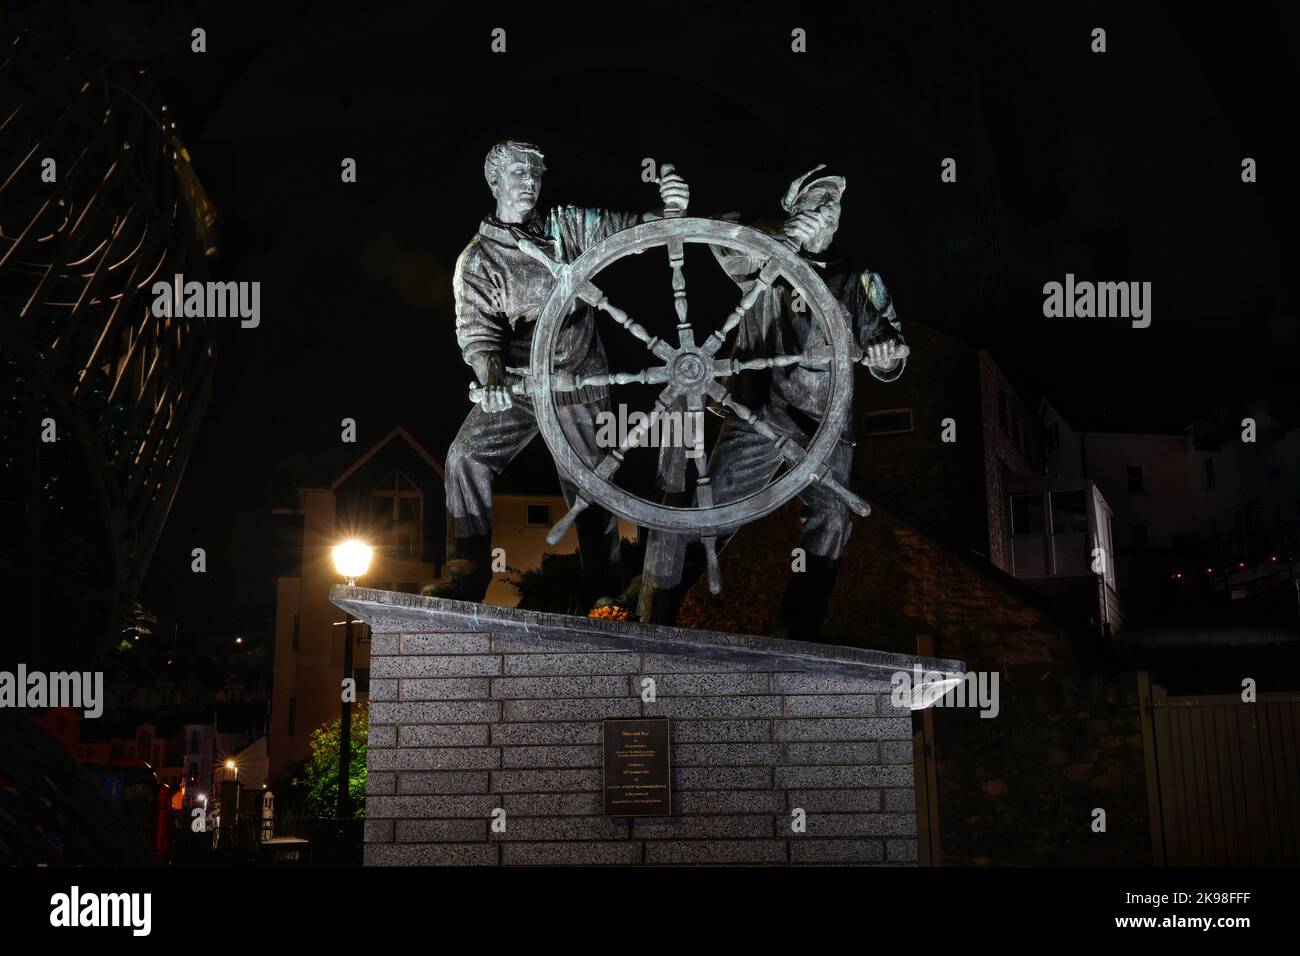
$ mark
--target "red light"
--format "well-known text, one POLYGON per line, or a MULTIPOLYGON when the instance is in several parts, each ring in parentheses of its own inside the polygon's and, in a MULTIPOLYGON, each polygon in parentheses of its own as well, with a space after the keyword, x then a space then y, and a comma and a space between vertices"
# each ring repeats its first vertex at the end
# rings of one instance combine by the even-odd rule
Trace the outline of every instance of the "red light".
POLYGON ((1211 567, 1206 569, 1206 573, 1209 574, 1213 574, 1215 570, 1215 569, 1211 567))
POLYGON ((1278 561, 1278 556, 1274 555, 1270 557, 1269 561, 1274 562, 1278 561))
POLYGON ((1173 579, 1178 580, 1182 579, 1182 573, 1177 571, 1172 574, 1173 579))
POLYGON ((1246 567, 1246 563, 1244 562, 1238 562, 1237 567, 1240 568, 1244 568, 1246 567))

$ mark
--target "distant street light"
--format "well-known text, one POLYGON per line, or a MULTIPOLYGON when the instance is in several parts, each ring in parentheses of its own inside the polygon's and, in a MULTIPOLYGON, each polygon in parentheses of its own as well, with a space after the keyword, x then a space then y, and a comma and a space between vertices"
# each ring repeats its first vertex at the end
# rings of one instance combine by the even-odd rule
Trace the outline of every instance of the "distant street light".
MULTIPOLYGON (((351 695, 344 693, 342 697, 340 732, 340 748, 338 774, 338 816, 340 820, 347 818, 350 801, 349 787, 351 752, 350 734, 351 710, 351 695)), ((333 547, 332 553, 336 571, 347 580, 349 586, 355 586, 358 578, 366 574, 374 551, 368 546, 354 538, 333 547)), ((345 681, 352 676, 352 656, 353 650, 352 627, 353 617, 345 612, 343 677, 345 681)))

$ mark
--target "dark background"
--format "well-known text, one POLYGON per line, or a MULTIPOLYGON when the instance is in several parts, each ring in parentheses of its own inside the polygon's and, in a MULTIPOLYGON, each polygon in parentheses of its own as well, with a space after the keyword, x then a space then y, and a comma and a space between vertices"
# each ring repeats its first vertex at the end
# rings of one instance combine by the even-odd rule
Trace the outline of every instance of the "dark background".
POLYGON ((328 485, 353 459, 400 422, 441 459, 464 414, 470 376, 454 341, 450 269, 493 202, 481 175, 485 150, 506 137, 539 143, 549 166, 540 200, 641 210, 657 205, 655 188, 640 181, 643 158, 674 163, 692 185, 692 212, 778 216, 778 200, 792 177, 823 161, 849 178, 838 247, 885 276, 904 324, 921 320, 990 347, 1027 396, 1048 395, 1078 429, 1143 431, 1184 426, 1220 401, 1293 380, 1297 357, 1293 154, 1289 152, 1297 88, 1296 5, 1240 2, 1210 15, 1189 4, 1087 4, 1087 10, 945 3, 762 6, 555 5, 514 10, 499 4, 374 9, 370 4, 202 4, 208 53, 179 49, 150 68, 221 216, 216 277, 262 282, 261 327, 221 321, 215 393, 142 597, 170 629, 210 635, 272 612, 271 508, 292 505, 294 487, 328 485), (1092 281, 1152 281, 1153 325, 1140 331, 1122 319, 1045 320, 1042 285, 1070 273, 1092 281), (207 548, 208 574, 190 573, 191 548, 207 548), (1107 29, 1108 53, 1090 53, 1092 27, 1107 29), (1257 159, 1259 183, 1241 183, 1242 157, 1257 159), (342 157, 358 160, 358 183, 340 182, 342 157), (942 158, 957 158, 957 183, 940 183, 942 158), (356 445, 339 441, 344 416, 358 421, 356 445), (490 31, 507 29, 507 53, 490 53, 490 31), (792 28, 807 30, 808 53, 790 52, 792 28))

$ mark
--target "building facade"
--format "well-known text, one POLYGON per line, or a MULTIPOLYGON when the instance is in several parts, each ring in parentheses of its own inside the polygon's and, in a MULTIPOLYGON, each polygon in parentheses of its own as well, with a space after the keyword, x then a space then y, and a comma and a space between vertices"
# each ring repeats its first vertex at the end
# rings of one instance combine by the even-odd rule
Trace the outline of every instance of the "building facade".
MULTIPOLYGON (((423 585, 445 578, 446 530, 444 467, 404 427, 395 427, 325 487, 298 489, 296 507, 278 511, 290 561, 276 581, 275 649, 269 761, 272 778, 309 755, 311 732, 341 715, 345 617, 329 602, 329 589, 341 580, 330 557, 333 545, 356 536, 374 547, 373 562, 360 584, 386 591, 417 594, 423 585)), ((573 529, 554 548, 546 543, 546 532, 567 510, 561 495, 528 469, 519 467, 493 494, 495 569, 485 603, 513 607, 520 597, 511 582, 516 573, 538 567, 544 554, 573 552, 578 543, 573 529)), ((359 700, 369 699, 370 635, 364 624, 353 624, 353 671, 359 700)), ((624 534, 634 536, 636 530, 624 524, 624 534)))

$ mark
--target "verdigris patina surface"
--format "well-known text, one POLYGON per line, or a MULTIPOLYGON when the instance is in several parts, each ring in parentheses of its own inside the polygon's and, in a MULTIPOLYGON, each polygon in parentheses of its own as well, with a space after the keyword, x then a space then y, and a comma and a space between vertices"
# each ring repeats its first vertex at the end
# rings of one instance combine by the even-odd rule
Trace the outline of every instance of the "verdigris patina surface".
MULTIPOLYGON (((426 588, 426 592, 456 599, 481 601, 491 580, 492 487, 495 478, 538 433, 538 416, 528 395, 511 389, 527 371, 532 340, 538 318, 557 284, 549 264, 570 262, 615 232, 656 216, 562 205, 543 212, 537 207, 545 165, 541 151, 531 144, 509 141, 494 146, 485 157, 484 175, 497 205, 456 262, 453 278, 457 342, 481 384, 477 400, 450 447, 445 464, 448 514, 450 523, 449 580, 426 588)), ((586 596, 590 599, 623 589, 617 522, 608 511, 593 507, 577 524, 586 596)), ((609 404, 608 387, 594 383, 557 395, 553 423, 580 460, 593 466, 600 456, 596 441, 596 415, 609 404)), ((605 355, 590 308, 566 309, 564 327, 552 343, 555 367, 565 372, 594 375, 608 371, 605 355)), ((658 182, 665 208, 682 211, 690 200, 687 184, 668 167, 658 182)), ((566 472, 561 468, 561 487, 570 503, 577 496, 566 472)))
POLYGON ((689 189, 669 165, 660 170, 663 216, 560 207, 543 217, 535 211, 543 165, 540 152, 525 143, 503 143, 490 153, 484 171, 498 206, 456 264, 457 341, 482 384, 470 391, 476 404, 449 450, 447 495, 453 530, 450 580, 425 592, 455 599, 481 600, 489 580, 492 481, 539 429, 554 457, 569 508, 547 536, 552 545, 577 525, 586 601, 622 590, 616 515, 650 530, 638 608, 644 621, 672 621, 682 588, 707 570, 711 591, 722 589, 717 553, 740 526, 770 513, 797 495, 806 505, 801 539, 808 565, 788 586, 777 629, 805 638, 817 635, 851 525, 849 514, 869 515, 870 506, 847 487, 852 453, 852 368, 859 361, 884 381, 898 377, 908 354, 890 298, 879 275, 825 256, 839 222, 845 179, 812 171, 793 181, 781 203, 788 216, 778 236, 730 219, 686 218, 689 189), (667 336, 652 331, 606 297, 594 278, 614 262, 661 245, 666 251, 673 292, 675 330, 667 336), (637 496, 616 481, 628 451, 645 443, 663 417, 707 408, 727 419, 711 456, 691 455, 682 447, 660 446, 657 501, 637 496), (704 243, 741 291, 739 304, 705 336, 697 336, 688 308, 684 248, 704 243), (610 408, 610 386, 634 383, 663 386, 648 414, 611 447, 600 447, 596 417, 610 408), (645 346, 654 363, 634 372, 610 372, 595 320, 601 311, 645 346))

